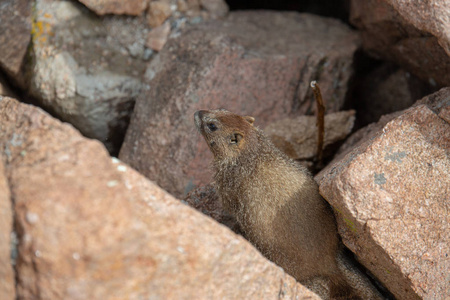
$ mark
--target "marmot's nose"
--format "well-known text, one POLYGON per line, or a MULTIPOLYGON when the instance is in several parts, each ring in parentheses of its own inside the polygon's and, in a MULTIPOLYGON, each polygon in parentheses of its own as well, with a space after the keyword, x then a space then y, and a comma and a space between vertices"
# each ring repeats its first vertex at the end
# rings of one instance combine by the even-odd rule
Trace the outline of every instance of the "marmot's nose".
POLYGON ((196 111, 194 115, 194 118, 197 119, 201 119, 203 116, 204 111, 200 110, 198 111, 196 111))
POLYGON ((196 126, 200 129, 202 123, 202 119, 205 112, 204 110, 199 110, 194 113, 194 119, 196 126))

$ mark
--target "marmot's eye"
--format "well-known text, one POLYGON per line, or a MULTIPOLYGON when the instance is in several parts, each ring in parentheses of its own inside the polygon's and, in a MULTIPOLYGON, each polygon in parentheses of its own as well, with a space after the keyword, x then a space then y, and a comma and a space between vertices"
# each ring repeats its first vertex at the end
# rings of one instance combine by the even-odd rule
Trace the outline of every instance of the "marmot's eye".
POLYGON ((214 131, 218 129, 216 125, 212 123, 208 123, 207 126, 208 127, 210 131, 214 131))

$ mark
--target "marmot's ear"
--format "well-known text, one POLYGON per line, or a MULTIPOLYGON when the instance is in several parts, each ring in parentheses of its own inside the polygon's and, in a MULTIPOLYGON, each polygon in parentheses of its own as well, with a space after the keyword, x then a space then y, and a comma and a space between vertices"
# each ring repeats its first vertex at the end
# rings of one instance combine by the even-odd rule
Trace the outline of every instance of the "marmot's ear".
POLYGON ((232 134, 230 139, 230 143, 233 144, 237 144, 242 140, 243 136, 242 134, 236 132, 232 134))
POLYGON ((253 124, 255 120, 256 119, 250 116, 244 116, 244 119, 250 123, 252 126, 253 124))

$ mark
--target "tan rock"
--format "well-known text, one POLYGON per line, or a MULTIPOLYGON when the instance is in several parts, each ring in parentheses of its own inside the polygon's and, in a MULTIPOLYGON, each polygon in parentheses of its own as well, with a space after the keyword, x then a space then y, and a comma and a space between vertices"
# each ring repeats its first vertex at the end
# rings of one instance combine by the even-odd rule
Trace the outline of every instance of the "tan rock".
POLYGON ((257 126, 264 127, 275 120, 301 115, 314 110, 315 105, 309 86, 310 79, 317 78, 329 113, 340 110, 343 104, 349 78, 353 72, 351 66, 354 52, 359 45, 358 35, 343 24, 336 20, 306 14, 260 11, 230 12, 225 19, 207 22, 186 30, 180 36, 170 39, 157 57, 148 66, 144 85, 150 87, 140 94, 119 157, 181 199, 194 188, 209 183, 212 175, 209 168, 211 153, 195 129, 192 116, 196 110, 222 107, 237 113, 255 116, 257 126))
POLYGON ((115 14, 122 15, 120 14, 133 15, 138 16, 146 9, 148 0, 129 0, 125 1, 119 0, 78 0, 82 3, 99 15, 111 14, 115 14))
POLYGON ((288 299, 320 299, 289 276, 280 268, 269 262, 244 239, 207 217, 180 202, 126 165, 110 157, 99 142, 84 138, 71 126, 57 121, 41 110, 4 97, 0 102, 0 148, 8 150, 1 152, 15 205, 15 211, 19 237, 17 275, 17 296, 21 299, 254 299, 282 297, 288 299))
POLYGON ((399 299, 448 299, 450 295, 448 284, 450 229, 450 184, 450 124, 440 117, 441 112, 445 115, 450 105, 450 87, 421 100, 430 104, 419 103, 388 123, 376 134, 362 142, 338 162, 330 165, 315 178, 320 184, 320 192, 336 210, 340 233, 346 246, 356 253, 358 260, 367 268, 399 299), (435 108, 439 107, 439 115, 431 109, 434 98, 435 108), (435 99, 441 99, 438 106, 435 99))
POLYGON ((149 8, 147 14, 147 20, 149 25, 154 28, 155 27, 161 26, 164 22, 172 13, 171 4, 167 2, 163 1, 153 1, 149 3, 149 8))
POLYGON ((146 45, 149 48, 159 52, 163 47, 166 43, 170 33, 170 24, 169 22, 165 22, 164 24, 151 30, 148 34, 146 45))
POLYGON ((222 17, 226 15, 227 14, 229 9, 227 3, 223 0, 200 0, 200 5, 210 13, 216 16, 222 17))
POLYGON ((11 300, 16 299, 14 271, 11 261, 11 256, 14 251, 11 239, 13 231, 12 199, 10 197, 10 193, 8 183, 5 172, 3 163, 3 159, 0 159, 0 279, 0 299, 11 300))
POLYGON ((448 48, 448 30, 449 2, 445 0, 422 1, 384 0, 351 0, 350 20, 361 32, 363 43, 363 48, 372 56, 393 62, 400 65, 406 70, 413 73, 420 78, 438 86, 450 86, 450 57, 446 52, 448 48), (393 7, 390 3, 395 4, 393 7))
POLYGON ((31 2, 27 0, 2 0, 1 4, 0 13, 0 67, 19 84, 23 85, 24 81, 20 72, 31 37, 31 2))
MULTIPOLYGON (((276 121, 267 126, 264 131, 271 139, 275 145, 289 156, 295 159, 311 159, 315 157, 317 150, 317 129, 315 116, 302 116, 295 118, 289 118, 276 121)), ((355 111, 343 111, 329 114, 325 116, 325 125, 324 148, 334 143, 344 139, 351 133, 355 119, 355 111)))

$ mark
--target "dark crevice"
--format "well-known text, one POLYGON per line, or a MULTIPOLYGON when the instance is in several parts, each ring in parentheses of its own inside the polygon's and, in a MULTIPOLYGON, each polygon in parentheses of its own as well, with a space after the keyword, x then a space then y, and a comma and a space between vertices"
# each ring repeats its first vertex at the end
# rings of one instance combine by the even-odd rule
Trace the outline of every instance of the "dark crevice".
POLYGON ((331 17, 339 19, 348 24, 349 14, 349 0, 336 0, 332 1, 326 0, 284 0, 280 1, 268 0, 226 0, 227 3, 231 11, 236 10, 254 10, 261 9, 265 10, 288 11, 294 11, 319 15, 327 17, 331 17))

